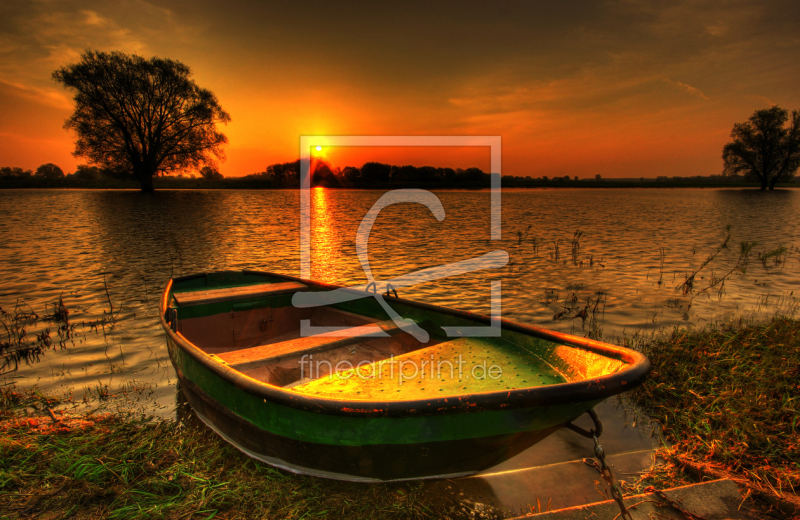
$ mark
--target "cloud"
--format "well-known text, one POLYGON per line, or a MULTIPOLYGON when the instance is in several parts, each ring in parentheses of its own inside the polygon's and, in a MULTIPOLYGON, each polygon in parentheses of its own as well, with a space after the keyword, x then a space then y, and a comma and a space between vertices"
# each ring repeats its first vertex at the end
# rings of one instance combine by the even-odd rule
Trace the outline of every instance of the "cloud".
POLYGON ((101 16, 96 12, 91 10, 83 10, 82 13, 86 16, 85 23, 89 25, 100 26, 104 26, 108 24, 108 19, 101 16))
POLYGON ((10 99, 15 97, 24 99, 28 101, 44 105, 59 109, 72 109, 73 105, 66 93, 56 89, 43 89, 9 82, 0 80, 0 91, 5 99, 10 99))
MULTIPOLYGON (((503 134, 524 156, 527 143, 536 140, 558 151, 557 142, 606 137, 616 143, 637 138, 654 141, 653 149, 674 150, 677 135, 726 128, 764 102, 758 95, 788 107, 798 106, 799 11, 792 0, 733 0, 722 5, 712 0, 596 0, 542 3, 512 0, 496 4, 467 0, 408 0, 401 5, 388 3, 306 1, 302 3, 198 0, 155 5, 143 0, 33 0, 4 3, 0 22, 0 90, 12 93, 0 99, 1 112, 12 100, 38 100, 42 107, 58 105, 51 74, 58 67, 75 62, 86 49, 113 50, 180 59, 195 70, 197 83, 214 91, 235 119, 229 129, 232 161, 237 147, 263 144, 264 156, 251 171, 272 160, 295 155, 296 134, 313 131, 336 132, 503 134)), ((716 143, 710 153, 716 161, 719 155, 716 143)), ((8 117, 7 125, 20 125, 8 117)))
POLYGON ((667 83, 675 86, 695 97, 706 100, 710 100, 701 90, 684 83, 678 81, 674 81, 664 77, 663 81, 667 83))
POLYGON ((706 26, 706 30, 713 36, 723 36, 728 32, 728 28, 727 24, 723 23, 716 24, 711 24, 706 26))
POLYGON ((148 55, 167 42, 181 41, 187 33, 183 25, 177 22, 169 10, 138 0, 125 0, 111 4, 98 1, 80 2, 74 0, 55 3, 44 1, 20 2, 5 13, 5 19, 0 27, 0 79, 12 83, 42 88, 51 82, 51 72, 57 68, 77 60, 86 49, 115 50, 148 55))

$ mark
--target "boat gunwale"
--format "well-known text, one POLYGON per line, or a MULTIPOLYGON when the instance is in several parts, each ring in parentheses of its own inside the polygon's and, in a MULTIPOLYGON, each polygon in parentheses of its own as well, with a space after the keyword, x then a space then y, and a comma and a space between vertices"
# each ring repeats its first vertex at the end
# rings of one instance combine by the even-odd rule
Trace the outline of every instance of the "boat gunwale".
MULTIPOLYGON (((565 383, 508 390, 412 400, 386 401, 351 400, 301 394, 256 380, 222 363, 173 330, 166 321, 166 312, 173 283, 204 277, 209 273, 202 272, 169 280, 161 297, 159 318, 168 338, 178 347, 215 374, 241 390, 262 399, 293 408, 319 413, 350 416, 377 417, 402 417, 516 409, 594 401, 618 394, 638 386, 651 370, 650 362, 643 354, 627 348, 500 318, 501 328, 584 350, 626 362, 626 366, 614 373, 565 383)), ((491 325, 491 317, 471 312, 388 296, 382 296, 388 301, 491 325)), ((214 271, 215 274, 238 273, 281 278, 328 290, 338 289, 342 286, 270 272, 244 269, 240 271, 214 271)))

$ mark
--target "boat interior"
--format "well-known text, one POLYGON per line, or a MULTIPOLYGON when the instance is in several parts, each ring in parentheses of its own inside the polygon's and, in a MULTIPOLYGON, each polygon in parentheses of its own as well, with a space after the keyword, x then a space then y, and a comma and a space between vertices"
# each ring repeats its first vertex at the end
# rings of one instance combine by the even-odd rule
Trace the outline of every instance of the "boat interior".
POLYGON ((448 338, 440 328, 425 324, 430 337, 424 344, 402 329, 405 321, 397 323, 385 316, 376 304, 377 312, 364 313, 362 309, 341 304, 307 308, 296 308, 291 304, 294 292, 309 290, 305 285, 293 280, 236 287, 173 289, 168 313, 172 328, 191 343, 220 362, 258 381, 300 393, 338 398, 397 400, 487 392, 556 384, 619 370, 624 362, 564 346, 550 345, 547 356, 507 338, 448 338), (304 319, 306 324, 324 331, 310 335, 301 331, 304 319))

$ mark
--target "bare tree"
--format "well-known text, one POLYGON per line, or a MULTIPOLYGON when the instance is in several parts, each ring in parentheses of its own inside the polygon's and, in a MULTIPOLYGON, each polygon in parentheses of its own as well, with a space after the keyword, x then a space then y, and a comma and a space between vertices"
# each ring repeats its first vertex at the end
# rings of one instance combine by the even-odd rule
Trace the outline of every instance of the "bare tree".
POLYGON ((93 163, 113 171, 132 175, 140 182, 143 191, 153 191, 153 176, 214 164, 214 158, 224 159, 222 147, 228 139, 216 130, 216 124, 230 122, 230 116, 221 108, 212 92, 196 85, 190 78, 190 69, 178 61, 153 57, 148 60, 136 55, 87 51, 79 62, 61 68, 53 73, 53 78, 64 86, 75 90, 76 111, 65 123, 65 128, 77 132, 75 157, 86 157, 93 163))

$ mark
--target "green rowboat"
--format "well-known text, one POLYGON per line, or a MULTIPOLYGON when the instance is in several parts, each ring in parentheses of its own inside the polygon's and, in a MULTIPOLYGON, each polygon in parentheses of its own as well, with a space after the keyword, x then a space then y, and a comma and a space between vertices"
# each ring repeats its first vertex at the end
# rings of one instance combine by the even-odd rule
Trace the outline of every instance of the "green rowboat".
POLYGON ((251 457, 294 472, 353 481, 382 481, 463 476, 477 472, 510 458, 586 412, 607 397, 629 390, 643 381, 651 366, 644 355, 629 349, 509 321, 383 295, 377 295, 278 274, 245 270, 199 274, 170 280, 161 299, 161 322, 166 332, 170 357, 188 402, 203 421, 226 440, 251 457), (351 297, 316 306, 296 305, 312 296, 323 298, 334 291, 351 297), (499 328, 495 337, 458 337, 457 331, 490 330, 492 324, 499 328), (391 320, 384 304, 403 317, 391 320))

